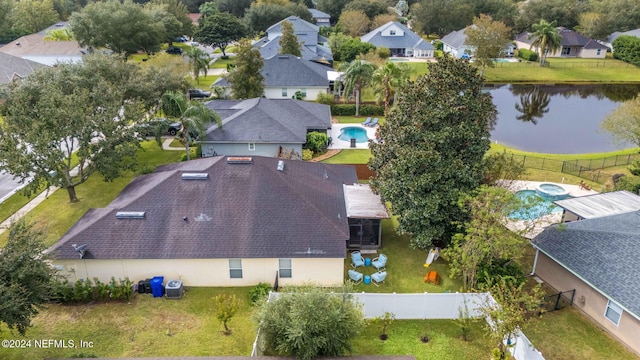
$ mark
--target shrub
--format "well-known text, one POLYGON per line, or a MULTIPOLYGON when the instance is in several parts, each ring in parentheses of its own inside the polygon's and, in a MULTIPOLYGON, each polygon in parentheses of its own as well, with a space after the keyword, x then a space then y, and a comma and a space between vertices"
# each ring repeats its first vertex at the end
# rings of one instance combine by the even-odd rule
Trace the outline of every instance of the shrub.
MULTIPOLYGON (((337 104, 335 105, 331 105, 331 111, 332 115, 341 116, 355 116, 355 104, 337 104)), ((384 106, 376 105, 371 105, 365 104, 360 106, 359 115, 366 116, 384 116, 384 106)))
POLYGON ((306 148, 310 150, 314 153, 319 153, 323 151, 325 147, 328 142, 328 137, 326 133, 318 132, 308 132, 306 139, 306 148))
POLYGON ((535 52, 530 50, 524 49, 519 49, 517 52, 517 56, 525 60, 534 62, 538 60, 538 54, 535 52))
POLYGON ((389 48, 384 47, 380 47, 376 49, 376 54, 382 59, 387 59, 391 56, 391 52, 389 48))
POLYGON ((633 36, 623 35, 616 38, 612 45, 614 49, 613 56, 615 58, 634 65, 640 66, 640 38, 633 36))
POLYGON ((444 54, 443 50, 434 50, 434 57, 439 58, 441 58, 444 54))
POLYGON ((72 304, 89 303, 95 301, 128 301, 132 299, 133 295, 133 284, 128 278, 116 280, 112 277, 109 283, 104 283, 95 277, 93 282, 89 279, 81 279, 72 284, 65 279, 57 281, 53 286, 54 292, 52 296, 52 300, 63 304, 72 304))
POLYGON ((321 93, 317 95, 316 102, 327 105, 332 105, 335 103, 333 94, 327 94, 321 93))
MULTIPOLYGON (((249 297, 250 295, 250 301, 252 305, 257 305, 267 300, 268 295, 272 288, 270 284, 262 282, 250 290, 249 297)), ((304 152, 306 149, 302 151, 304 155, 304 152)))
POLYGON ((302 152, 302 160, 307 161, 311 160, 313 157, 313 151, 309 149, 303 149, 302 152))

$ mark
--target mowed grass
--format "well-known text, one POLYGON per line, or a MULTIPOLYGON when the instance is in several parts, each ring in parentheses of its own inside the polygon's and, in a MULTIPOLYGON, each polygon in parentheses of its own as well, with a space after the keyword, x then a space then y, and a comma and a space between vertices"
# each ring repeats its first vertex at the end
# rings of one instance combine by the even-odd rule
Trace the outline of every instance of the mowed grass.
POLYGON ((337 154, 329 158, 322 161, 322 162, 332 164, 366 164, 372 156, 370 149, 343 149, 337 154))
POLYGON ((2 326, 2 339, 19 339, 32 341, 32 347, 27 349, 14 349, 0 348, 0 359, 26 360, 48 358, 87 357, 107 357, 112 358, 127 357, 194 356, 214 355, 223 356, 238 355, 249 356, 255 339, 257 327, 253 317, 254 307, 250 306, 248 295, 250 288, 190 288, 180 300, 168 300, 164 298, 154 298, 149 294, 135 294, 131 303, 114 303, 71 306, 51 305, 33 320, 33 327, 28 330, 26 338, 12 333, 2 326), (222 293, 236 296, 242 302, 238 312, 228 324, 234 333, 228 336, 222 335, 223 325, 216 319, 212 298, 222 293), (35 348, 34 341, 44 339, 73 340, 76 348, 35 348), (79 348, 80 340, 93 342, 93 348, 79 348))
POLYGON ((385 116, 332 116, 336 119, 337 119, 340 124, 360 124, 366 120, 368 118, 377 118, 379 119, 378 124, 380 125, 384 124, 385 120, 385 116))

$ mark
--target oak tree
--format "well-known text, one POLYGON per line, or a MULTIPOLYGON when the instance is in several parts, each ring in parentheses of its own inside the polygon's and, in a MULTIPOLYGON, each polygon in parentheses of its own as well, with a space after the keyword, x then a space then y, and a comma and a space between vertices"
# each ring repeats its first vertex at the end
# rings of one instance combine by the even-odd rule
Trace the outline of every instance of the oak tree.
POLYGON ((239 40, 247 34, 246 28, 241 20, 232 14, 226 13, 217 13, 206 17, 198 26, 194 38, 201 43, 207 45, 220 48, 224 56, 226 56, 226 48, 231 43, 239 40))

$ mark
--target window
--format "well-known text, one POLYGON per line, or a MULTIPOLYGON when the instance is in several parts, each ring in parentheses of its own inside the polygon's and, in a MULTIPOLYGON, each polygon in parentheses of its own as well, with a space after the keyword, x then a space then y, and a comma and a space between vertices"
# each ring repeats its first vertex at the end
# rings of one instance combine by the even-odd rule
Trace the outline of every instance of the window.
POLYGON ((563 47, 562 50, 562 55, 570 55, 570 52, 571 48, 569 47, 563 47))
POLYGON ((237 278, 239 279, 243 278, 242 269, 242 264, 241 259, 229 259, 229 263, 230 277, 231 279, 237 278))
POLYGON ((255 147, 255 143, 248 143, 248 147, 249 151, 255 151, 256 145, 255 147))
POLYGON ((391 36, 395 36, 396 35, 396 31, 394 30, 390 30, 390 34, 391 36))
POLYGON ((291 260, 292 259, 279 259, 279 277, 282 278, 290 278, 292 277, 291 260))
POLYGON ((597 49, 597 55, 600 55, 601 53, 601 49, 597 49))
POLYGON ((613 303, 610 299, 609 301, 604 316, 609 319, 611 321, 616 325, 620 324, 619 323, 622 312, 622 308, 614 302, 613 303))
POLYGON ((286 97, 288 96, 287 93, 287 88, 282 88, 282 97, 286 97))
POLYGON ((300 91, 302 96, 305 97, 307 96, 307 92, 306 88, 302 88, 300 91))

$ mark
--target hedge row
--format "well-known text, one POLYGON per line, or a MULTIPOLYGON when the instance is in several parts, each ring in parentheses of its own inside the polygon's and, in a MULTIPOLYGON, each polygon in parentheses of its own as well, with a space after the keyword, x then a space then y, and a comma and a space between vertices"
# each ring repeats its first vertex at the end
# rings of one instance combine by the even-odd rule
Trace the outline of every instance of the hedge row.
POLYGON ((538 54, 535 52, 530 50, 524 49, 519 49, 518 52, 518 57, 519 57, 525 60, 534 62, 538 60, 538 54))
MULTIPOLYGON (((335 104, 331 106, 331 114, 334 116, 355 116, 356 112, 356 108, 355 104, 335 104)), ((374 105, 364 104, 360 106, 359 111, 359 115, 366 116, 384 116, 384 106, 378 105, 374 105)))
POLYGON ((640 66, 640 38, 634 36, 622 35, 617 38, 612 44, 614 49, 613 56, 615 58, 634 65, 640 66))

